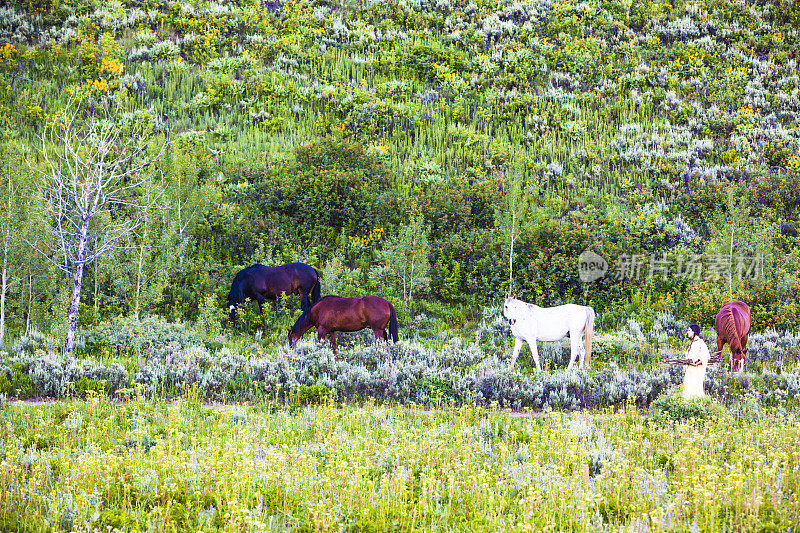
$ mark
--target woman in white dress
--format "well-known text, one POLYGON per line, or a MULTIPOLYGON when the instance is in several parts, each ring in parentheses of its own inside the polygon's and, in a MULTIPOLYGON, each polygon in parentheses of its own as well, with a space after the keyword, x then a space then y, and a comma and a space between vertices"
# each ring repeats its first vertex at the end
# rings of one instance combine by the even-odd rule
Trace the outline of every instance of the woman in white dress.
POLYGON ((686 356, 687 361, 684 366, 683 393, 683 399, 699 398, 704 396, 704 381, 706 372, 706 368, 709 362, 710 354, 707 346, 701 334, 700 327, 696 324, 691 324, 687 327, 686 334, 691 341, 687 349, 686 356))

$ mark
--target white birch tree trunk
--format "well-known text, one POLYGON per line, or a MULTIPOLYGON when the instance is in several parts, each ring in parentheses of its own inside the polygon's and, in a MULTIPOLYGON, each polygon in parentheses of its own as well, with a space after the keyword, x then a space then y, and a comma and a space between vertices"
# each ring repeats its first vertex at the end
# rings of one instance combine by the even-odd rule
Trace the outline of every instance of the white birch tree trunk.
POLYGON ((410 301, 412 297, 413 289, 414 274, 415 264, 414 260, 416 252, 412 250, 412 255, 410 273, 409 287, 408 296, 407 300, 410 301))
POLYGON ((5 336, 5 310, 6 294, 8 286, 7 258, 8 254, 7 245, 4 245, 4 250, 2 271, 0 283, 0 345, 3 344, 5 336))
POLYGON ((21 201, 21 185, 19 179, 19 171, 15 166, 17 162, 11 160, 15 157, 4 150, 2 154, 3 168, 3 187, 0 193, 4 200, 0 215, 0 235, 2 239, 2 272, 0 272, 0 345, 5 341, 6 321, 6 297, 13 279, 18 272, 20 261, 19 250, 15 250, 15 244, 18 240, 18 235, 21 231, 20 221, 21 215, 19 208, 21 201))
POLYGON ((68 324, 65 345, 65 351, 71 351, 74 347, 74 341, 76 332, 82 282, 83 274, 85 263, 85 255, 89 223, 89 219, 86 219, 81 227, 79 237, 73 281, 73 289, 71 294, 67 320, 68 324))
POLYGON ((26 319, 26 331, 25 329, 26 336, 30 332, 30 328, 32 307, 32 297, 33 275, 29 273, 29 292, 27 312, 26 319))

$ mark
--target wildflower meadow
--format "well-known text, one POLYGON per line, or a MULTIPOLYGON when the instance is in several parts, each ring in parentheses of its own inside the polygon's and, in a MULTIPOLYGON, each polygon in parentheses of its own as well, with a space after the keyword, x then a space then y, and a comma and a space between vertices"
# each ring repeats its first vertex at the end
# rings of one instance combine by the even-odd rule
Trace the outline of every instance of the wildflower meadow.
POLYGON ((8 0, 0 12, 0 532, 316 531, 796 531, 800 522, 798 399, 800 395, 800 81, 798 74, 800 3, 794 0, 653 2, 638 0, 8 0), (376 342, 372 330, 339 333, 337 354, 312 330, 291 350, 286 333, 302 313, 300 295, 284 294, 273 301, 230 301, 234 276, 250 265, 280 266, 296 261, 313 267, 322 296, 379 296, 393 304, 400 342, 376 342), (539 343, 540 373, 527 345, 512 366, 514 320, 502 314, 505 295, 544 307, 573 303, 593 307, 592 352, 586 367, 569 369, 570 339, 539 343), (743 372, 731 372, 728 348, 706 369, 703 398, 682 399, 683 367, 664 363, 687 354, 686 326, 697 323, 710 352, 717 351, 715 317, 723 303, 745 301, 752 315, 743 372))

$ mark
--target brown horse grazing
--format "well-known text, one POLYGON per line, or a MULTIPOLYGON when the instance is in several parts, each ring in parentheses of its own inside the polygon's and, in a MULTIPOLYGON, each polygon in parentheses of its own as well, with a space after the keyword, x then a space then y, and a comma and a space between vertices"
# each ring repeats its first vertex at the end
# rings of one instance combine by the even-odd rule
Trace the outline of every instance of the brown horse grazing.
POLYGON ((277 304, 277 299, 284 293, 288 295, 299 293, 301 297, 301 310, 306 311, 320 299, 320 274, 315 268, 303 263, 295 262, 275 267, 270 267, 259 264, 254 264, 239 271, 234 278, 227 300, 231 323, 235 324, 236 318, 235 308, 247 298, 250 298, 258 302, 260 311, 263 315, 263 302, 270 299, 277 304))
POLYGON ((294 325, 288 331, 288 340, 290 347, 294 349, 298 340, 312 327, 316 327, 318 332, 318 343, 329 334, 333 353, 337 352, 335 331, 357 331, 368 327, 372 329, 377 339, 388 340, 387 328, 394 342, 399 341, 396 313, 394 307, 386 300, 377 296, 370 296, 349 298, 336 296, 325 296, 309 310, 301 314, 294 325))
POLYGON ((717 341, 718 351, 721 352, 726 342, 730 345, 731 353, 730 363, 732 371, 741 373, 744 369, 747 350, 747 340, 751 325, 751 315, 749 307, 742 301, 733 301, 723 305, 715 319, 715 327, 717 334, 717 341))

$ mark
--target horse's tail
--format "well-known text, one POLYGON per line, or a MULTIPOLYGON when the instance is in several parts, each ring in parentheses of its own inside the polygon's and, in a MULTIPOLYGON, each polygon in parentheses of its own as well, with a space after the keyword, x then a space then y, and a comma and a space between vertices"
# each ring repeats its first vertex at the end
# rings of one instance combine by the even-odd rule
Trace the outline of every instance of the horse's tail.
POLYGON ((592 339, 594 331, 595 313, 594 309, 587 305, 587 314, 584 331, 585 337, 585 345, 584 366, 588 366, 591 357, 592 345, 592 339))
POLYGON ((389 328, 389 332, 392 338, 395 343, 399 341, 399 336, 397 318, 395 308, 390 303, 389 305, 391 310, 390 315, 389 328))
POLYGON ((727 308, 727 312, 724 327, 725 335, 728 339, 732 354, 737 351, 742 352, 741 340, 737 326, 735 317, 733 313, 733 306, 729 305, 727 308))
POLYGON ((321 275, 318 270, 314 269, 317 275, 314 286, 311 293, 311 307, 321 299, 321 282, 320 284, 321 275))

